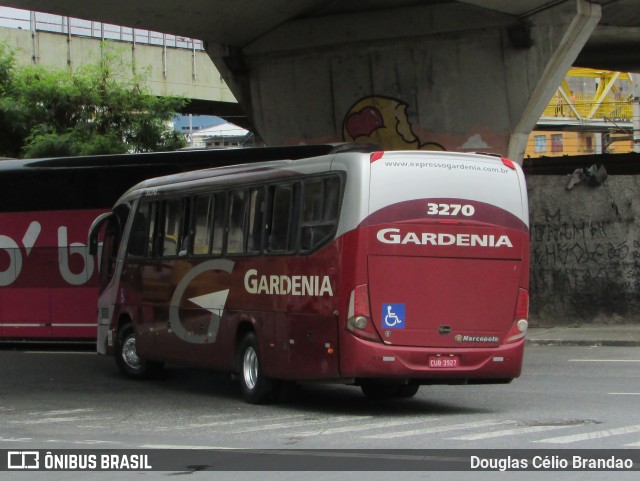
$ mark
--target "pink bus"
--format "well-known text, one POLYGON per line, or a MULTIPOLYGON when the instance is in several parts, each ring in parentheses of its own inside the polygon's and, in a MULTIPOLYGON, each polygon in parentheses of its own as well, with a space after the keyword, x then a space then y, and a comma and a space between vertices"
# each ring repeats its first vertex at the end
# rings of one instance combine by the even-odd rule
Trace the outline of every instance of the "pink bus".
POLYGON ((32 341, 75 340, 95 342, 97 330, 95 313, 98 293, 98 264, 96 258, 88 254, 86 243, 89 228, 96 216, 109 210, 121 195, 133 185, 147 178, 209 167, 268 159, 306 157, 334 151, 336 146, 320 145, 263 149, 209 150, 62 158, 14 160, 0 160, 0 341, 28 340, 32 341))
POLYGON ((99 232, 105 234, 98 306, 98 353, 114 355, 119 368, 129 377, 144 377, 154 373, 166 362, 196 365, 238 374, 245 400, 253 404, 274 401, 284 381, 331 381, 358 385, 367 397, 412 397, 423 384, 507 383, 520 375, 528 313, 529 243, 526 185, 521 167, 506 159, 487 155, 416 151, 408 152, 346 152, 295 160, 287 160, 223 167, 143 181, 121 197, 111 212, 95 220, 89 244, 96 250, 99 232))

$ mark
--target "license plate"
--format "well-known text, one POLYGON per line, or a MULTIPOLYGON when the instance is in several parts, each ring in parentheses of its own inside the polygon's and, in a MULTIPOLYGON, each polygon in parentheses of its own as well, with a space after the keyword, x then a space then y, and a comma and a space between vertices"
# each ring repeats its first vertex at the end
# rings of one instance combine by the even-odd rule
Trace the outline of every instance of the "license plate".
POLYGON ((459 367, 459 356, 429 356, 428 363, 430 368, 455 368, 459 367))

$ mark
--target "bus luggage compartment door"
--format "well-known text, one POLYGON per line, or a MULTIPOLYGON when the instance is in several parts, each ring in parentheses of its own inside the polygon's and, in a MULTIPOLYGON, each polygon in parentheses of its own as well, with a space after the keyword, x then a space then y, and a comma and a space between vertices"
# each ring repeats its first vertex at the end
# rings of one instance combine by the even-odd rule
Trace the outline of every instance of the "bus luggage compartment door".
POLYGON ((370 255, 368 259, 370 304, 372 319, 383 340, 392 345, 427 347, 493 347, 503 343, 513 321, 523 268, 523 260, 504 258, 435 257, 407 255, 370 255))

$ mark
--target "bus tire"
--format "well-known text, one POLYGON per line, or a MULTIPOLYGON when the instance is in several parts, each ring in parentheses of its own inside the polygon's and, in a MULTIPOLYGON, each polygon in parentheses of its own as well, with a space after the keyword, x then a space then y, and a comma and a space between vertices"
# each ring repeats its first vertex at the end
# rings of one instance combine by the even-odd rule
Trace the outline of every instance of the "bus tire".
POLYGON ((156 374, 162 369, 163 364, 159 362, 148 361, 139 357, 136 348, 135 330, 131 323, 126 323, 119 328, 118 333, 115 354, 116 363, 121 372, 128 377, 136 379, 147 378, 156 374))
POLYGON ((399 386, 398 390, 395 397, 402 398, 406 398, 406 399, 414 397, 417 393, 421 385, 418 384, 410 383, 399 386))
POLYGON ((266 404, 274 402, 278 396, 279 384, 276 380, 270 379, 264 376, 260 367, 260 355, 258 346, 257 335, 253 332, 249 332, 243 339, 239 346, 238 355, 238 376, 241 384, 242 394, 245 401, 251 404, 266 404))

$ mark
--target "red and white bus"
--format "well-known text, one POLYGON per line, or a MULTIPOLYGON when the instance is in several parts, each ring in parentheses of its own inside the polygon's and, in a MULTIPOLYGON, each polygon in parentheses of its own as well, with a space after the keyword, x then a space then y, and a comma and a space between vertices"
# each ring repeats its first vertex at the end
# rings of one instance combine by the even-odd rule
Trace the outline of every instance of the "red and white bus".
POLYGON ((66 158, 0 161, 0 340, 59 340, 66 339, 95 341, 98 274, 96 259, 88 254, 86 245, 89 228, 96 216, 109 210, 120 196, 133 185, 147 178, 220 165, 227 165, 266 159, 306 157, 334 151, 336 147, 326 145, 289 148, 192 151, 66 158))
POLYGON ((98 232, 105 232, 98 317, 98 353, 115 355, 118 366, 128 377, 144 377, 157 370, 166 362, 190 364, 238 373, 245 401, 256 403, 273 401, 283 381, 335 381, 360 385, 365 395, 373 397, 411 397, 423 383, 504 383, 520 376, 528 312, 529 248, 527 195, 522 169, 509 160, 486 155, 415 151, 411 152, 339 153, 309 158, 212 169, 148 180, 134 187, 117 202, 111 213, 95 220, 90 242, 95 248, 98 232))

